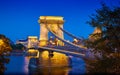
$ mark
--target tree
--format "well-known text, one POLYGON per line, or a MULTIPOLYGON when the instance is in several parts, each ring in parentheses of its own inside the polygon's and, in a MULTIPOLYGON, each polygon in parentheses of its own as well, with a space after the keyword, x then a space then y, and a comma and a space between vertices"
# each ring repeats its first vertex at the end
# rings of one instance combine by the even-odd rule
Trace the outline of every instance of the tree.
POLYGON ((6 68, 5 69, 5 64, 9 62, 9 58, 5 57, 7 56, 8 56, 8 55, 12 49, 10 45, 10 42, 8 38, 1 34, 0 35, 0 74, 3 73, 4 73, 4 72, 6 68))
POLYGON ((22 44, 18 43, 20 44, 11 44, 12 49, 15 50, 21 50, 22 51, 26 49, 26 47, 22 44))
POLYGON ((27 48, 22 44, 16 44, 16 49, 21 50, 25 50, 27 48))
POLYGON ((87 22, 93 27, 98 28, 102 31, 99 33, 95 33, 91 34, 89 39, 87 40, 86 45, 86 46, 94 52, 94 54, 98 53, 100 54, 99 58, 98 56, 94 56, 96 57, 96 60, 93 62, 89 63, 92 67, 89 68, 89 72, 92 73, 109 73, 120 74, 120 8, 119 6, 112 8, 111 8, 107 6, 103 3, 102 6, 102 8, 96 10, 96 14, 92 14, 94 15, 90 16, 91 20, 87 22))

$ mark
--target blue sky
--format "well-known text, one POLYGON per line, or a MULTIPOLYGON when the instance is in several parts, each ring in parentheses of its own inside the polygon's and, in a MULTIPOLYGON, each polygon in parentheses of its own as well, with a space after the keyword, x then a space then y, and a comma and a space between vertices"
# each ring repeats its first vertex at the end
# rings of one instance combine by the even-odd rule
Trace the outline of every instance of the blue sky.
POLYGON ((40 30, 40 26, 38 22, 39 16, 63 16, 65 21, 64 25, 64 29, 76 35, 77 36, 81 36, 85 38, 86 38, 93 32, 93 28, 86 24, 87 23, 85 22, 90 20, 89 16, 93 13, 95 13, 95 9, 97 9, 101 7, 100 2, 103 1, 107 4, 107 5, 112 6, 120 4, 117 2, 120 1, 120 0, 0 0, 0 34, 4 34, 5 35, 13 41, 15 42, 16 40, 21 39, 26 39, 28 35, 29 36, 38 36, 39 38, 40 30))

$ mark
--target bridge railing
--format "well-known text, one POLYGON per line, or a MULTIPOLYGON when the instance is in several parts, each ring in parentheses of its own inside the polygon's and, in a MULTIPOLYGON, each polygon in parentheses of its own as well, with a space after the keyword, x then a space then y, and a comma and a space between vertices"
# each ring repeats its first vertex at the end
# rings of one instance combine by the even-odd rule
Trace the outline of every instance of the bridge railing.
POLYGON ((86 50, 81 50, 83 49, 79 50, 81 49, 76 49, 73 47, 63 46, 65 47, 61 46, 56 46, 52 47, 52 48, 64 50, 74 52, 81 53, 85 54, 83 53, 86 53, 86 50))

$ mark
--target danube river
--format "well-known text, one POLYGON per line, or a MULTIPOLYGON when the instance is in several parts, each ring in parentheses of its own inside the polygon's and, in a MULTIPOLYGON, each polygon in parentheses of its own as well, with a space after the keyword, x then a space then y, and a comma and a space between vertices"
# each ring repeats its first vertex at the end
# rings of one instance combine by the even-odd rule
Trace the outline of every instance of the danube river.
POLYGON ((10 60, 9 64, 6 64, 7 70, 5 71, 5 75, 9 74, 13 74, 18 75, 18 74, 27 75, 69 75, 84 74, 86 73, 85 62, 80 58, 71 56, 67 56, 64 54, 59 53, 55 52, 53 52, 53 56, 49 56, 49 55, 48 51, 42 51, 44 52, 40 52, 39 59, 39 67, 36 69, 32 68, 34 69, 30 69, 28 68, 29 64, 29 61, 31 57, 27 57, 23 55, 21 56, 10 56, 10 60))

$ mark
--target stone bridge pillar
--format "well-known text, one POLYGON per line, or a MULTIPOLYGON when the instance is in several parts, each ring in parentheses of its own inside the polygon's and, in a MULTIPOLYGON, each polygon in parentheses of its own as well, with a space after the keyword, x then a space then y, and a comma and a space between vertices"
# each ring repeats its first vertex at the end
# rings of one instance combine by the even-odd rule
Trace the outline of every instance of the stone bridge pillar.
MULTIPOLYGON (((40 24, 40 35, 39 42, 40 40, 39 45, 40 46, 46 46, 48 42, 48 35, 49 29, 48 31, 47 26, 57 35, 61 38, 64 39, 64 37, 63 32, 58 28, 58 24, 61 28, 63 28, 63 24, 64 22, 63 17, 53 16, 40 16, 39 20, 38 21, 40 24)), ((63 46, 65 44, 59 40, 57 41, 57 45, 63 46)))

